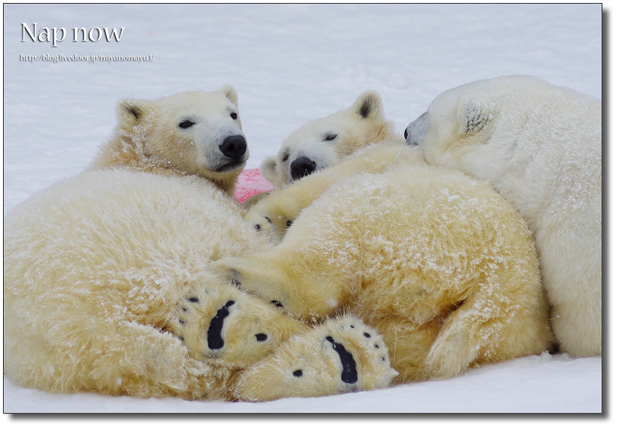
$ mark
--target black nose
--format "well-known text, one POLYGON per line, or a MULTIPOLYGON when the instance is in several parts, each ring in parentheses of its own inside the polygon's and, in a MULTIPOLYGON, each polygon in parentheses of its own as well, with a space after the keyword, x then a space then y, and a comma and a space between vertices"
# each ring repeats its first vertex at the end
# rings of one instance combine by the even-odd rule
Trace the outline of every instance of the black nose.
POLYGON ((308 158, 304 157, 301 157, 292 162, 290 166, 291 174, 293 180, 297 180, 314 172, 316 168, 316 163, 308 158))
POLYGON ((236 135, 227 137, 219 147, 221 152, 227 157, 234 159, 241 159, 246 152, 247 148, 246 141, 244 137, 240 135, 236 135))
POLYGON ((405 128, 404 135, 405 140, 407 140, 408 134, 407 128, 406 130, 405 128))

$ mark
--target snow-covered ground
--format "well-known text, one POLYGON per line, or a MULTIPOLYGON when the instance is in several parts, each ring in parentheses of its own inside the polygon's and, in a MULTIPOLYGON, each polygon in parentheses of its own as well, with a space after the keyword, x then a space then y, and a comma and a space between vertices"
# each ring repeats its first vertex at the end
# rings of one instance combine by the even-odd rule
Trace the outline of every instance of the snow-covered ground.
MULTIPOLYGON (((274 5, 138 5, 30 5, 4 4, 4 214, 35 192, 84 169, 115 126, 114 105, 121 97, 154 98, 192 89, 213 90, 228 82, 239 91, 241 116, 251 153, 248 168, 257 168, 263 158, 275 153, 286 135, 305 122, 349 106, 362 91, 375 88, 383 97, 386 115, 402 130, 443 90, 474 80, 509 74, 531 74, 600 98, 602 94, 602 9, 600 4, 506 4, 274 5), (124 28, 120 42, 72 42, 74 28, 124 28), (67 29, 67 37, 54 48, 51 42, 32 42, 21 24, 32 30, 35 22, 39 32, 43 27, 67 29), (143 56, 147 61, 110 61, 108 56, 143 56)), ((600 413, 603 407, 602 358, 579 359, 545 354, 476 369, 454 379, 406 385, 375 392, 363 392, 318 399, 287 399, 264 404, 191 402, 175 399, 141 399, 90 394, 59 395, 21 388, 4 378, 4 413, 71 412, 312 413, 316 412, 395 413, 481 412, 500 413, 600 413)))

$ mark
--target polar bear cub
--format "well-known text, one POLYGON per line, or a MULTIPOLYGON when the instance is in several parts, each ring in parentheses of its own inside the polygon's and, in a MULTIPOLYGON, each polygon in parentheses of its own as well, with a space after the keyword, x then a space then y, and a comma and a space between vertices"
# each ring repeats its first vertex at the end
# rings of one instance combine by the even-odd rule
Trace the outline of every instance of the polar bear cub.
POLYGON ((366 91, 360 95, 350 107, 326 117, 310 121, 292 133, 284 142, 277 155, 265 159, 261 165, 260 170, 263 177, 278 189, 316 171, 323 169, 338 162, 359 149, 384 140, 399 142, 404 142, 403 138, 395 133, 393 125, 384 118, 383 111, 383 105, 380 95, 374 91, 366 91))
MULTIPOLYGON (((541 352, 550 348, 553 338, 549 324, 548 304, 542 287, 538 262, 531 235, 517 212, 487 184, 454 170, 438 168, 424 163, 420 149, 386 144, 363 149, 340 163, 272 193, 251 209, 274 222, 281 217, 291 222, 279 245, 242 257, 225 257, 214 263, 214 269, 243 289, 276 303, 296 317, 313 323, 345 313, 359 318, 382 335, 399 382, 452 377, 473 366, 541 352)), ((272 384, 269 380, 255 381, 250 393, 272 384)))
POLYGON ((486 180, 519 211, 534 235, 541 262, 543 279, 552 307, 552 324, 561 351, 577 356, 601 355, 602 349, 601 184, 601 105, 600 100, 527 76, 507 76, 463 85, 440 94, 431 104, 428 111, 410 124, 405 133, 408 144, 421 146, 427 162, 461 170, 477 178, 486 180))
MULTIPOLYGON (((124 99, 117 106, 118 127, 89 170, 60 182, 26 200, 4 219, 4 372, 14 383, 51 391, 71 392, 84 390, 110 394, 128 394, 140 396, 227 397, 226 382, 235 372, 237 354, 233 349, 220 355, 230 365, 219 365, 190 358, 181 340, 173 335, 177 301, 183 297, 185 289, 198 286, 213 291, 212 308, 204 314, 207 321, 215 318, 218 309, 230 300, 237 303, 230 313, 237 313, 240 305, 260 307, 267 323, 248 332, 230 330, 224 336, 227 343, 240 342, 240 337, 264 334, 273 339, 286 337, 298 326, 266 304, 218 281, 209 271, 210 263, 222 255, 240 255, 262 248, 265 242, 256 238, 251 228, 246 228, 239 209, 229 195, 248 155, 238 115, 236 91, 227 85, 219 91, 186 93, 151 101, 124 99), (271 329, 271 318, 281 319, 271 329)), ((276 340, 262 342, 246 352, 245 360, 261 357, 273 350, 276 340)), ((245 324, 252 316, 243 311, 235 323, 245 324)))

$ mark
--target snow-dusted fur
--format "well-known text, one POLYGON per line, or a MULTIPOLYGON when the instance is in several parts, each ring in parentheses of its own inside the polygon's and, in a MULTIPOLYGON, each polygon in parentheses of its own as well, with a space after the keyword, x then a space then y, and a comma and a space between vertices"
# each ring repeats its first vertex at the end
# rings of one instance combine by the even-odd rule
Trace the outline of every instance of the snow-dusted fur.
MULTIPOLYGON (((182 342, 168 331, 174 319, 176 302, 181 299, 186 288, 196 285, 214 288, 226 286, 209 275, 209 262, 223 255, 241 255, 261 247, 261 240, 252 239, 252 229, 246 228, 234 203, 210 183, 196 177, 164 177, 152 174, 118 170, 88 172, 58 183, 18 206, 5 220, 4 299, 4 371, 13 380, 21 385, 52 391, 70 392, 84 390, 110 394, 128 394, 140 396, 226 397, 226 381, 235 372, 233 367, 213 365, 189 358, 182 342)), ((273 311, 269 305, 264 311, 273 311)))
POLYGON ((390 366, 388 351, 382 338, 375 329, 365 325, 359 318, 351 316, 342 316, 328 321, 299 335, 292 337, 274 352, 245 371, 237 373, 234 396, 239 399, 252 401, 277 399, 282 397, 299 396, 310 397, 327 395, 339 392, 348 392, 362 390, 370 390, 387 387, 397 374, 390 366))
POLYGON ((516 208, 526 221, 534 236, 541 263, 543 279, 552 307, 552 325, 561 350, 577 357, 601 355, 602 341, 601 193, 602 189, 601 172, 601 104, 599 100, 530 76, 508 76, 464 85, 442 93, 432 103, 427 112, 407 127, 408 143, 421 145, 427 161, 433 164, 461 170, 473 176, 487 181, 516 208))
POLYGON ((213 275, 212 263, 223 256, 241 256, 264 249, 268 241, 255 234, 253 226, 242 219, 240 206, 229 195, 247 156, 236 107, 236 92, 227 85, 217 92, 183 93, 155 101, 123 100, 118 104, 118 127, 89 170, 60 182, 26 200, 6 217, 4 234, 4 373, 13 381, 23 386, 58 392, 89 391, 140 396, 177 396, 187 398, 264 400, 286 395, 304 396, 385 387, 395 375, 384 348, 374 349, 380 338, 362 336, 367 328, 357 320, 356 336, 339 334, 339 319, 313 330, 283 312, 272 304, 245 293, 213 275), (340 383, 339 355, 345 350, 357 363, 356 381, 340 383), (251 374, 263 374, 274 385, 254 392, 254 377, 240 378, 241 370, 260 362, 251 374), (298 347, 277 348, 291 336, 298 347), (307 363, 305 378, 300 375, 300 361, 307 363), (325 368, 320 374, 313 374, 313 368, 325 368), (323 354, 305 354, 318 348, 323 354))
MULTIPOLYGON (((334 166, 272 193, 253 208, 272 222, 276 220, 290 224, 280 245, 241 258, 227 257, 215 263, 213 267, 242 288, 280 305, 295 317, 309 321, 318 321, 343 313, 356 315, 383 336, 400 382, 455 376, 471 366, 542 352, 550 348, 553 338, 549 324, 548 304, 542 287, 536 252, 527 226, 515 210, 488 185, 457 171, 433 167, 423 162, 421 150, 397 145, 377 145, 363 150, 334 166)), ((279 235, 278 229, 264 231, 260 232, 279 235)))
POLYGON ((120 100, 116 110, 118 125, 113 137, 104 145, 92 165, 92 169, 121 168, 149 172, 165 176, 194 175, 208 180, 232 196, 238 175, 242 172, 249 153, 242 130, 238 110, 238 95, 233 87, 226 85, 214 92, 188 92, 162 98, 157 101, 129 99, 120 100))
POLYGON ((259 233, 269 238, 272 243, 280 242, 293 221, 300 215, 301 211, 310 205, 330 187, 342 179, 349 176, 362 173, 381 173, 397 165, 406 165, 419 162, 420 157, 418 152, 406 150, 406 145, 396 142, 383 142, 379 144, 373 144, 359 150, 339 163, 337 168, 329 168, 316 174, 321 174, 322 180, 313 180, 311 186, 298 186, 288 191, 279 191, 278 196, 287 195, 291 198, 280 197, 260 200, 252 206, 245 215, 245 219, 252 224, 259 233), (303 192, 297 191, 303 188, 303 192))
POLYGON ((304 176, 323 169, 340 161, 352 153, 373 143, 378 143, 383 141, 404 142, 402 136, 395 133, 393 124, 384 118, 382 101, 380 95, 373 91, 366 91, 360 95, 350 107, 326 117, 310 121, 295 131, 287 138, 276 156, 268 157, 262 163, 260 169, 263 176, 277 189, 281 188, 304 176))
MULTIPOLYGON (((240 123, 229 116, 236 111, 236 92, 227 86, 214 93, 186 93, 154 101, 122 100, 117 109, 119 126, 92 168, 77 176, 60 182, 28 199, 5 218, 4 237, 4 373, 17 383, 46 390, 68 392, 83 390, 112 394, 147 396, 175 395, 191 398, 203 397, 222 398, 226 396, 226 383, 235 370, 235 366, 215 365, 190 358, 180 339, 167 332, 175 318, 176 304, 186 289, 195 286, 230 289, 236 300, 245 299, 238 291, 222 283, 209 274, 209 263, 223 255, 242 255, 265 245, 242 220, 239 208, 225 192, 241 170, 219 174, 210 168, 228 162, 216 151, 217 144, 228 135, 241 135, 240 123), (199 124, 208 120, 211 124, 179 129, 178 124, 188 120, 199 124)), ((260 303, 266 312, 274 312, 271 306, 260 303)))

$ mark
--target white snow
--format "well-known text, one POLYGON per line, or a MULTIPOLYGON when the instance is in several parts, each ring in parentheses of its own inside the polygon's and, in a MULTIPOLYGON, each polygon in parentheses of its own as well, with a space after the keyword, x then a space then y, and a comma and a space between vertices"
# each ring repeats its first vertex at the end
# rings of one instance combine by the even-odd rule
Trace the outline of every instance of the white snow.
MULTIPOLYGON (((214 5, 5 4, 4 13, 4 214, 34 193, 85 168, 115 125, 114 107, 117 100, 126 97, 149 99, 193 89, 214 90, 229 82, 239 91, 240 115, 252 154, 247 168, 257 168, 264 157, 275 154, 288 134, 305 122, 349 106, 363 90, 374 89, 382 95, 386 114, 401 131, 424 111, 436 95, 445 90, 470 81, 508 74, 531 74, 599 98, 602 94, 602 8, 600 4, 409 4, 214 5), (124 28, 120 42, 72 42, 74 28, 124 28), (67 37, 59 43, 22 41, 22 25, 67 29, 67 37), (54 61, 59 55, 71 59, 99 56, 143 56, 147 61, 54 61), (28 61, 26 56, 47 56, 48 60, 28 61)), ((4 377, 4 413, 343 413, 600 413, 603 407, 602 358, 574 359, 565 355, 541 355, 474 369, 455 379, 398 386, 384 390, 313 399, 286 399, 265 404, 191 402, 178 399, 143 399, 85 394, 54 394, 18 387, 4 377)))

